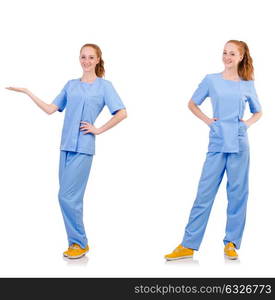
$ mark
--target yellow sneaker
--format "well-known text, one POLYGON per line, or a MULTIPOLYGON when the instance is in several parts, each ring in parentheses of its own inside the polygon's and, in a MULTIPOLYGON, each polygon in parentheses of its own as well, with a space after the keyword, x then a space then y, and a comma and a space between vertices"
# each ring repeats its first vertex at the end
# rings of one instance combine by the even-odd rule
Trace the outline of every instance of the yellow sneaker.
POLYGON ((78 244, 74 243, 75 244, 70 245, 67 251, 64 252, 63 255, 68 258, 72 259, 79 258, 85 255, 89 250, 89 246, 88 245, 84 248, 86 249, 81 248, 78 244))
POLYGON ((238 258, 238 255, 235 249, 235 245, 231 242, 230 242, 226 244, 224 248, 224 252, 225 256, 229 259, 234 260, 238 258))
POLYGON ((165 259, 168 260, 175 260, 185 258, 189 258, 193 257, 194 250, 189 248, 186 248, 181 245, 179 245, 172 253, 165 255, 165 259))

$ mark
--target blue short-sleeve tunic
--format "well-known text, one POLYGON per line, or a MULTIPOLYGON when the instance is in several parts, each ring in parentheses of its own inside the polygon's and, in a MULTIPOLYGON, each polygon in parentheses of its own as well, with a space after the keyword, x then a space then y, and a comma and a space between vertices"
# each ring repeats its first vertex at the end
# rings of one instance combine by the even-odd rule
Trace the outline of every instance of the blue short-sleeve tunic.
POLYGON ((66 108, 61 140, 60 150, 70 151, 84 153, 92 155, 95 154, 95 135, 91 133, 85 134, 81 130, 80 132, 81 120, 93 124, 105 105, 107 106, 111 114, 115 114, 119 110, 125 108, 124 104, 110 81, 97 77, 93 83, 82 82, 80 78, 69 80, 65 85, 57 97, 53 100, 52 104, 58 105, 58 111, 62 112, 66 108))
POLYGON ((222 152, 235 153, 248 150, 249 146, 247 134, 247 128, 248 128, 244 122, 240 121, 243 117, 247 101, 249 105, 251 113, 261 112, 261 108, 255 88, 253 80, 241 80, 239 81, 227 80, 223 78, 222 73, 207 74, 193 94, 191 98, 196 105, 201 105, 206 98, 210 96, 213 110, 213 118, 217 118, 218 120, 210 124, 209 142, 208 149, 209 152, 222 152))

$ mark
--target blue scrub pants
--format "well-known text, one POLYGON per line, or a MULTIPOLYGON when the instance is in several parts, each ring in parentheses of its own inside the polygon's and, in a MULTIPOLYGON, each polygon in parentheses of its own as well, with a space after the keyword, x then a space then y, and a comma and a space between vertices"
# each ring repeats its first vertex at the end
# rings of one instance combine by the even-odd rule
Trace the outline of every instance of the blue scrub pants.
POLYGON ((94 156, 82 153, 66 151, 60 150, 59 175, 59 182, 60 186, 58 196, 60 206, 64 221, 68 239, 69 246, 73 243, 79 244, 81 248, 85 248, 88 242, 86 236, 83 221, 83 199, 85 190, 89 176, 93 157, 94 156))
POLYGON ((225 170, 227 174, 227 196, 228 200, 227 213, 226 234, 224 239, 224 243, 233 242, 238 250, 239 249, 245 224, 248 193, 249 154, 248 150, 237 153, 207 152, 206 157, 198 187, 197 195, 191 211, 188 223, 185 229, 185 233, 181 244, 185 247, 197 250, 199 249, 205 231, 212 206, 217 192, 223 177, 225 170))

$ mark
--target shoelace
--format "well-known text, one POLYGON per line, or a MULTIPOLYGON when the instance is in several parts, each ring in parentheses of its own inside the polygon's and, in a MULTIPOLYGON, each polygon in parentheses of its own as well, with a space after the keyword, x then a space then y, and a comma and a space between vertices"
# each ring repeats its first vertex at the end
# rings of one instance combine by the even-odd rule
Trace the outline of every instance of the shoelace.
POLYGON ((233 247, 229 247, 225 249, 228 251, 229 250, 235 250, 235 248, 233 247))
POLYGON ((177 252, 181 251, 181 247, 179 246, 175 248, 173 252, 177 252))
POLYGON ((228 251, 232 250, 235 251, 235 249, 236 249, 234 245, 231 244, 233 243, 229 243, 227 248, 225 249, 228 251), (231 247, 231 245, 232 245, 232 246, 231 247))
POLYGON ((71 249, 79 249, 80 248, 77 244, 73 244, 68 247, 71 249))

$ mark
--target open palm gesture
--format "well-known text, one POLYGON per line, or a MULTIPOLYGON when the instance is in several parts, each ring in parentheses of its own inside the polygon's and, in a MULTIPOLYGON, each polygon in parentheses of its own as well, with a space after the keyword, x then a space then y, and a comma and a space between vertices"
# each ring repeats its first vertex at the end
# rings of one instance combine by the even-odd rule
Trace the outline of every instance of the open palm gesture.
POLYGON ((18 92, 25 93, 27 92, 27 89, 26 88, 12 87, 6 87, 6 89, 18 92))

